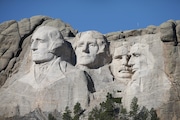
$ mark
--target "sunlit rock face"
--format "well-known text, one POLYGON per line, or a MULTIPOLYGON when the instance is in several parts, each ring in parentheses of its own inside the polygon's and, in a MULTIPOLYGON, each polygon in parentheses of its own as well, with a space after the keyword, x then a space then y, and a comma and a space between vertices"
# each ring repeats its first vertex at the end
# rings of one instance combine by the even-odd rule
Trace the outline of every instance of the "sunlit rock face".
POLYGON ((82 32, 78 33, 74 39, 75 42, 73 46, 74 46, 74 48, 76 55, 77 58, 76 65, 78 67, 81 69, 85 68, 92 69, 96 69, 105 65, 109 62, 110 57, 109 52, 109 44, 105 36, 101 33, 97 31, 84 31, 86 32, 82 32))
POLYGON ((170 89, 171 85, 170 81, 168 79, 167 75, 163 72, 161 71, 162 69, 158 67, 157 68, 155 67, 156 65, 153 55, 149 50, 149 45, 144 43, 137 43, 133 45, 132 46, 130 50, 130 56, 131 56, 128 62, 128 65, 131 66, 131 70, 133 74, 131 80, 128 84, 125 93, 124 102, 127 109, 129 105, 130 106, 131 101, 133 96, 136 96, 138 98, 139 104, 140 104, 147 107, 147 108, 151 109, 152 107, 156 109, 156 108, 160 106, 164 103, 168 101, 169 98, 168 93, 170 89), (145 100, 148 99, 150 100, 145 100))
POLYGON ((64 61, 63 54, 65 54, 63 50, 68 49, 64 47, 66 43, 62 35, 57 28, 46 26, 41 26, 34 32, 31 38, 31 45, 30 50, 32 58, 32 63, 28 73, 20 73, 18 78, 12 76, 1 89, 0 115, 5 117, 9 117, 16 116, 18 112, 19 116, 22 116, 31 112, 38 108, 39 108, 43 111, 50 112, 56 110, 62 113, 68 105, 71 110, 77 102, 80 102, 84 108, 88 106, 89 92, 87 88, 87 81, 83 71, 78 70, 72 65, 66 61, 64 61), (12 79, 17 79, 11 82, 10 80, 12 79), (5 97, 7 99, 2 99, 5 97))
POLYGON ((109 65, 110 59, 109 44, 105 36, 101 33, 97 31, 84 31, 86 32, 82 32, 78 33, 74 39, 74 49, 76 56, 76 68, 80 69, 85 71, 89 77, 87 78, 91 79, 88 81, 92 81, 93 88, 94 88, 92 92, 93 93, 92 97, 93 96, 91 101, 96 101, 96 100, 100 101, 101 98, 101 102, 102 101, 106 99, 107 89, 109 89, 109 84, 114 81, 110 71, 109 65))
POLYGON ((128 64, 129 58, 130 58, 128 45, 123 45, 121 46, 120 46, 116 48, 115 49, 114 53, 112 58, 111 69, 113 75, 116 80, 121 82, 125 84, 127 84, 129 81, 132 75, 130 66, 128 64))
MULTIPOLYGON (((58 19, 53 19, 49 17, 45 16, 34 16, 30 18, 25 18, 20 21, 16 21, 12 20, 13 21, 7 21, 1 24, 0 25, 0 33, 1 31, 0 38, 0 85, 1 87, 5 82, 8 77, 14 72, 18 72, 19 70, 19 66, 21 65, 22 61, 24 58, 24 56, 27 56, 26 51, 29 49, 31 41, 30 39, 32 35, 32 34, 37 27, 45 25, 56 27, 60 30, 64 38, 65 37, 73 37, 76 35, 77 31, 73 29, 70 25, 58 19)), ((71 51, 67 51, 65 52, 69 52, 68 55, 71 51)), ((70 60, 74 59, 75 58, 71 58, 70 60)), ((68 61, 71 63, 72 63, 72 61, 68 61)), ((70 58, 70 56, 67 57, 70 58)))
POLYGON ((101 102, 106 99, 106 95, 109 91, 115 97, 122 97, 123 105, 129 110, 131 101, 134 97, 138 97, 138 105, 147 107, 148 109, 155 108, 160 118, 164 120, 176 120, 180 119, 180 92, 180 55, 179 50, 180 22, 171 20, 163 23, 158 27, 151 25, 144 29, 108 33, 104 35, 97 31, 86 31, 78 33, 69 25, 60 20, 44 16, 36 16, 29 19, 24 19, 20 21, 8 21, 0 24, 0 81, 1 86, 0 91, 0 119, 15 117, 30 119, 47 119, 49 113, 53 113, 61 119, 63 111, 67 105, 71 110, 77 102, 80 102, 86 113, 101 102))

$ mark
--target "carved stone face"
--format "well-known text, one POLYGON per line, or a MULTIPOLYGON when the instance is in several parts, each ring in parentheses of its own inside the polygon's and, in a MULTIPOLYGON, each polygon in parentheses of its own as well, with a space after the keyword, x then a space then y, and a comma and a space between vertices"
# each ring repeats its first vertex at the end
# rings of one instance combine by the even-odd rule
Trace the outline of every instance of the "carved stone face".
POLYGON ((130 53, 130 57, 131 56, 129 61, 128 64, 129 65, 132 67, 132 72, 135 73, 139 71, 150 69, 148 67, 149 62, 150 63, 151 62, 149 58, 147 57, 152 57, 147 54, 150 52, 147 45, 138 43, 134 45, 131 47, 130 53))
POLYGON ((128 65, 129 56, 128 53, 128 48, 127 48, 123 46, 120 47, 115 49, 114 56, 113 54, 112 66, 113 70, 112 71, 116 79, 117 78, 130 78, 131 76, 131 75, 128 65))
POLYGON ((37 30, 33 35, 31 40, 32 40, 31 48, 32 52, 32 60, 36 63, 38 64, 50 61, 51 60, 55 57, 54 56, 49 50, 49 48, 51 44, 46 31, 37 30))
POLYGON ((91 34, 84 34, 84 35, 80 37, 80 38, 77 42, 77 46, 75 52, 77 56, 77 65, 81 65, 88 66, 89 64, 93 64, 96 58, 97 53, 99 48, 97 43, 96 39, 91 36, 91 34))

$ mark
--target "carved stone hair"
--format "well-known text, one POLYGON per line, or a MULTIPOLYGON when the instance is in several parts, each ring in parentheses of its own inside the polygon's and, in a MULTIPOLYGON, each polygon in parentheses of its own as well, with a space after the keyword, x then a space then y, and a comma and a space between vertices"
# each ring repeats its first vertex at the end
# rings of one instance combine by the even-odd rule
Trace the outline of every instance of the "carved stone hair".
POLYGON ((60 47, 61 47, 64 42, 64 40, 63 36, 59 30, 57 28, 49 26, 40 26, 36 31, 36 32, 40 32, 41 34, 41 32, 46 33, 50 42, 50 47, 48 48, 49 50, 49 52, 54 53, 55 53, 55 50, 60 47))

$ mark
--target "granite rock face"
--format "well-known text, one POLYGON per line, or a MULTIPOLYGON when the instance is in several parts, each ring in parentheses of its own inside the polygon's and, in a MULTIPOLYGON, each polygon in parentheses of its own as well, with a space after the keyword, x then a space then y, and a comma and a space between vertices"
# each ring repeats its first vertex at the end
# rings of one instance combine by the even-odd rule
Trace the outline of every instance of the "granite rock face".
POLYGON ((70 25, 65 23, 62 21, 58 19, 54 19, 44 16, 35 16, 28 19, 26 18, 18 22, 16 21, 8 21, 1 24, 0 25, 0 71, 0 86, 2 86, 5 82, 9 75, 10 77, 11 73, 13 73, 18 71, 18 68, 23 58, 25 53, 29 47, 31 40, 30 42, 30 38, 32 34, 37 27, 45 25, 54 26, 58 27, 58 28, 62 33, 64 37, 73 37, 76 35, 77 31, 73 29, 70 25))
MULTIPOLYGON (((111 92, 114 97, 122 97, 123 104, 128 110, 133 97, 137 97, 140 106, 145 106, 149 109, 156 108, 159 117, 163 120, 180 120, 180 52, 179 44, 180 38, 180 21, 170 20, 158 26, 151 25, 144 29, 114 32, 110 33, 104 35, 96 31, 87 31, 79 33, 69 25, 58 19, 53 19, 46 16, 35 16, 28 19, 24 19, 20 21, 8 21, 0 24, 0 82, 1 86, 0 91, 0 98, 1 118, 5 117, 9 119, 13 118, 24 119, 22 118, 47 119, 48 113, 52 113, 60 119, 62 113, 67 105, 72 109, 75 102, 81 102, 84 109, 88 110, 97 105, 105 99, 107 92, 111 92), (56 46, 59 45, 62 47, 53 47, 52 51, 45 53, 42 57, 46 60, 40 60, 34 51, 44 47, 44 42, 36 42, 45 38, 37 37, 38 35, 55 37, 59 35, 55 33, 51 34, 45 32, 34 34, 42 26, 51 26, 58 30, 62 36, 58 38, 63 39, 65 44, 52 44, 56 46), (54 53, 57 56, 54 58, 54 53)), ((53 46, 48 43, 47 46, 53 46)))
POLYGON ((87 81, 84 72, 77 69, 72 65, 68 62, 67 56, 71 58, 67 51, 71 51, 64 38, 60 31, 56 28, 48 26, 42 26, 37 28, 37 30, 33 34, 31 38, 31 43, 30 52, 31 58, 29 59, 27 58, 22 61, 27 63, 19 67, 22 69, 14 76, 12 75, 1 88, 1 92, 0 99, 2 100, 0 104, 0 116, 7 117, 12 117, 17 115, 23 116, 30 113, 38 108, 43 111, 49 112, 56 110, 62 113, 68 105, 71 110, 78 101, 85 109, 88 105, 89 92, 87 86, 87 81), (30 66, 30 70, 29 67, 26 66, 30 66), (29 63, 26 62, 29 61, 29 63))

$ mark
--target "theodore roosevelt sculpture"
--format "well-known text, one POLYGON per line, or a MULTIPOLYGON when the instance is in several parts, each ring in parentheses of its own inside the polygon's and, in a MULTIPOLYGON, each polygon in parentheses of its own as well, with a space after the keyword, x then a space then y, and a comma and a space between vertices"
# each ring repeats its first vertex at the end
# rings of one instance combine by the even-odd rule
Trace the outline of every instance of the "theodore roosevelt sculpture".
POLYGON ((114 54, 113 55, 113 59, 111 65, 111 69, 113 74, 116 81, 119 81, 125 84, 126 84, 130 81, 131 77, 132 73, 131 75, 130 66, 128 65, 129 57, 130 59, 129 53, 128 46, 122 45, 124 46, 122 46, 115 48, 114 54))
POLYGON ((17 114, 22 115, 26 114, 32 111, 36 108, 40 108, 43 111, 47 112, 51 111, 56 110, 60 112, 64 111, 65 107, 68 106, 71 108, 78 102, 82 105, 83 108, 88 105, 88 95, 89 93, 87 87, 87 82, 84 73, 77 69, 75 67, 63 60, 62 54, 67 54, 62 51, 61 47, 65 45, 66 43, 63 38, 62 34, 55 28, 48 26, 42 26, 37 29, 32 36, 32 40, 31 49, 33 65, 32 66, 29 73, 26 74, 22 77, 17 80, 6 88, 3 88, 2 92, 0 96, 1 100, 0 104, 2 104, 0 107, 0 115, 8 117, 13 116, 17 114), (8 93, 10 98, 4 99, 4 98, 8 93))
POLYGON ((114 81, 112 85, 113 90, 112 91, 114 92, 112 92, 115 97, 122 97, 124 91, 128 83, 131 79, 132 74, 130 69, 130 65, 129 67, 128 62, 130 57, 129 54, 129 48, 127 44, 128 43, 124 43, 123 45, 114 49, 114 53, 112 58, 112 62, 110 66, 111 67, 111 71, 113 75, 114 79, 114 81))

